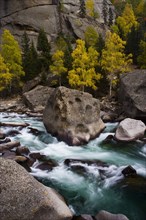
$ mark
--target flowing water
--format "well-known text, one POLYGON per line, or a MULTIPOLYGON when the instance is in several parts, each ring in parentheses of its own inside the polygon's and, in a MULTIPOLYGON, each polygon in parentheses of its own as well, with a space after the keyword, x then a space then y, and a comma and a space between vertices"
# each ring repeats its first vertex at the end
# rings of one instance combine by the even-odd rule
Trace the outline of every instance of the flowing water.
MULTIPOLYGON (((0 113, 0 121, 5 122, 25 122, 29 123, 31 127, 38 129, 41 132, 37 136, 30 133, 28 128, 18 128, 21 133, 11 139, 20 140, 22 146, 26 146, 33 152, 39 152, 56 161, 59 165, 49 172, 36 169, 37 162, 33 165, 31 174, 39 179, 44 184, 54 188, 63 195, 72 211, 77 214, 90 214, 95 215, 100 210, 105 210, 114 213, 123 213, 131 220, 146 220, 146 144, 140 141, 129 143, 117 143, 115 140, 110 143, 105 143, 103 140, 110 134, 114 135, 114 133, 117 123, 107 123, 104 132, 96 139, 83 146, 69 146, 63 142, 58 142, 56 138, 47 133, 44 127, 41 119, 29 117, 25 115, 20 115, 13 113, 0 113), (84 164, 78 161, 76 163, 77 166, 83 167, 86 172, 77 172, 64 164, 64 159, 93 160, 99 160, 108 164, 108 166, 98 166, 94 164, 84 164), (127 165, 132 165, 136 170, 140 177, 140 178, 129 186, 125 181, 121 172, 127 165)), ((6 133, 13 128, 7 127, 3 127, 6 133)))

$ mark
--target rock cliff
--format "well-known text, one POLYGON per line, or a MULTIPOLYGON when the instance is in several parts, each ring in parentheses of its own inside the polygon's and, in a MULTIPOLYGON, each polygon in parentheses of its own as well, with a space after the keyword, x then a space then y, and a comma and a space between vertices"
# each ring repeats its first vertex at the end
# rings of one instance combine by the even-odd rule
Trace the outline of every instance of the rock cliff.
MULTIPOLYGON (((99 14, 98 18, 94 19, 88 16, 82 19, 79 15, 80 0, 61 0, 63 1, 55 0, 22 0, 24 1, 18 0, 0 0, 0 20, 1 30, 5 28, 9 29, 13 33, 11 34, 15 35, 19 40, 24 32, 24 30, 28 33, 29 37, 35 41, 38 34, 39 29, 43 28, 47 34, 49 41, 54 41, 60 31, 70 34, 76 37, 83 38, 85 30, 87 26, 92 25, 98 32, 102 33, 106 30, 106 26, 104 23, 102 12, 103 4, 103 0, 94 0, 94 9, 99 14)), ((107 0, 107 9, 111 8, 114 14, 114 9, 110 1, 107 0)))

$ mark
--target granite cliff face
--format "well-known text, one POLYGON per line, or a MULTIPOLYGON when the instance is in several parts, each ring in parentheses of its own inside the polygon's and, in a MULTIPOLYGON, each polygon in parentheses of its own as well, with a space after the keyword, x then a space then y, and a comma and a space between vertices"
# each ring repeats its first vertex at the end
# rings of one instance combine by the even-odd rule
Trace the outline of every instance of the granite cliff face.
MULTIPOLYGON (((96 20, 90 17, 86 16, 86 18, 81 18, 79 15, 80 0, 61 0, 63 1, 55 0, 12 0, 0 0, 0 20, 1 30, 5 28, 9 29, 12 33, 14 35, 19 39, 23 34, 25 30, 31 39, 35 40, 38 34, 39 29, 43 28, 47 34, 49 41, 54 41, 60 31, 62 31, 65 33, 69 33, 74 36, 81 38, 83 38, 85 30, 87 26, 92 25, 99 32, 105 33, 104 32, 106 29, 103 18, 102 12, 103 4, 103 0, 94 0, 95 5, 94 7, 99 16, 96 20)), ((107 8, 114 9, 110 1, 107 0, 107 8)))

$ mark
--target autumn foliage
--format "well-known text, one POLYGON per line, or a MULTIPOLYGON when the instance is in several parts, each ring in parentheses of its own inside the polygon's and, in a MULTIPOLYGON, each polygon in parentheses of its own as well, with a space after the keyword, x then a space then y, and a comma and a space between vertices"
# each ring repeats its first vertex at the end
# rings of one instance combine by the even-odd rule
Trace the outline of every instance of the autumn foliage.
POLYGON ((1 62, 0 75, 0 90, 8 89, 10 93, 13 89, 17 88, 17 89, 22 86, 21 85, 22 81, 21 80, 22 78, 25 74, 22 67, 22 57, 21 50, 18 43, 15 39, 13 35, 11 34, 9 30, 4 30, 1 40, 1 51, 0 49, 1 55, 1 59, 0 57, 1 62))
MULTIPOLYGON (((66 35, 63 33, 59 34, 54 43, 52 48, 47 36, 47 34, 43 29, 38 31, 38 35, 35 42, 31 41, 25 31, 23 36, 21 44, 20 46, 9 30, 4 30, 1 37, 0 54, 0 91, 7 91, 8 94, 12 94, 14 90, 17 91, 22 87, 22 83, 35 78, 36 76, 44 74, 45 77, 42 83, 47 81, 49 74, 55 75, 58 81, 51 86, 62 85, 78 89, 83 91, 91 89, 95 90, 106 86, 101 83, 105 82, 109 87, 109 92, 111 96, 112 90, 117 88, 120 74, 130 71, 133 64, 140 68, 146 68, 146 24, 145 20, 146 6, 146 2, 143 0, 125 0, 122 5, 119 1, 111 1, 115 6, 118 13, 117 17, 111 13, 112 8, 107 7, 107 1, 105 0, 103 6, 103 14, 105 29, 105 33, 98 33, 96 27, 91 23, 84 31, 83 39, 75 39, 75 37, 66 35)), ((94 0, 81 0, 80 5, 79 16, 85 19, 89 18, 92 21, 98 19, 96 10, 94 0)))

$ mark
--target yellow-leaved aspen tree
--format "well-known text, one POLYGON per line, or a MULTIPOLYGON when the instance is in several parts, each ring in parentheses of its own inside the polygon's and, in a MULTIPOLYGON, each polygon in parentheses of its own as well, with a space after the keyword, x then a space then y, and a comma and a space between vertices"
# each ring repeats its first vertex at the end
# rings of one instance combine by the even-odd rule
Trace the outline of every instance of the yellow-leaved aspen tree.
POLYGON ((67 72, 67 69, 68 68, 64 67, 64 52, 60 50, 58 50, 53 54, 52 59, 53 63, 54 64, 50 65, 50 71, 55 75, 59 76, 59 84, 61 87, 61 78, 62 74, 63 74, 67 72))
POLYGON ((69 83, 72 87, 77 88, 78 88, 83 91, 85 87, 90 87, 94 89, 96 89, 96 82, 101 79, 101 74, 96 72, 96 70, 95 68, 98 64, 98 58, 99 54, 93 47, 89 47, 87 51, 85 45, 85 41, 78 39, 76 42, 76 47, 72 53, 72 60, 73 58, 72 66, 72 70, 69 71, 68 74, 69 83))
POLYGON ((0 53, 0 92, 4 90, 9 90, 9 89, 11 82, 12 78, 12 74, 10 73, 8 68, 4 62, 4 60, 2 56, 1 55, 0 53))
POLYGON ((5 29, 2 35, 1 43, 2 41, 1 48, 1 54, 4 59, 4 61, 9 70, 12 75, 12 82, 11 86, 16 89, 23 84, 20 83, 22 82, 21 80, 22 78, 25 74, 22 67, 22 55, 20 47, 17 41, 14 37, 10 32, 9 30, 5 29))
POLYGON ((124 50, 126 42, 121 39, 118 34, 108 31, 106 35, 105 43, 105 47, 102 51, 101 64, 102 69, 106 72, 107 76, 108 81, 109 79, 110 88, 109 93, 111 97, 112 88, 114 84, 117 84, 119 76, 121 73, 130 71, 130 65, 132 62, 132 58, 131 60, 132 55, 131 54, 127 55, 125 55, 124 50))
POLYGON ((138 21, 137 23, 136 17, 133 10, 132 5, 127 3, 125 6, 124 10, 121 16, 119 16, 116 20, 116 22, 119 28, 122 32, 123 38, 126 39, 128 34, 131 32, 131 28, 134 27, 135 29, 138 25, 138 21))

